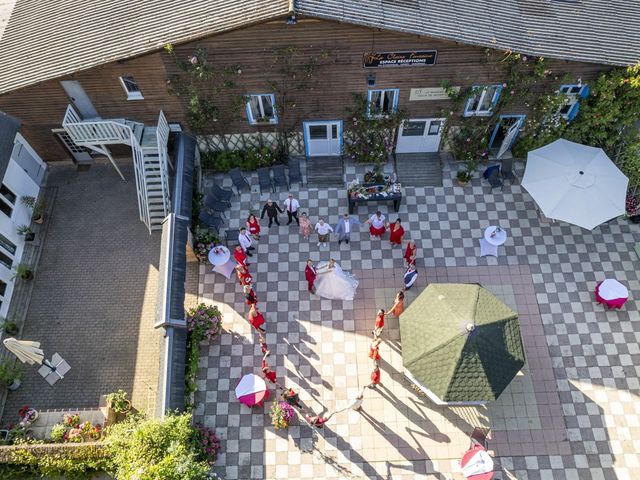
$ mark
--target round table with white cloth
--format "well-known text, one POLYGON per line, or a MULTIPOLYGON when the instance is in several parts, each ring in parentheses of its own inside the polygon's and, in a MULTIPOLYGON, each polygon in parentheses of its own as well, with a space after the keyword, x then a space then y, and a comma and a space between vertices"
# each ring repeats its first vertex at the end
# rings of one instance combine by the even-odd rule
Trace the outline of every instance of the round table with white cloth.
POLYGON ((614 279, 605 279, 599 286, 598 292, 601 297, 606 300, 611 300, 623 298, 628 298, 628 288, 618 281, 614 279))
POLYGON ((490 226, 485 229, 484 236, 485 240, 491 244, 497 246, 501 245, 505 243, 507 237, 506 230, 502 229, 498 231, 496 230, 500 227, 494 226, 490 226))
POLYGON ((230 252, 228 248, 222 245, 218 245, 213 247, 209 252, 208 257, 210 263, 215 266, 224 265, 229 261, 230 257, 230 252))

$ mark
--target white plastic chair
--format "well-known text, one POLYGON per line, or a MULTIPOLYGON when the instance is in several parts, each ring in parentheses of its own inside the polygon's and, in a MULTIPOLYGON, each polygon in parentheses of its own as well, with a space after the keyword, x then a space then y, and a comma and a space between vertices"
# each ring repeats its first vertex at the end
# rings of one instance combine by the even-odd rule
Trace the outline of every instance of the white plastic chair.
POLYGON ((498 246, 492 244, 487 241, 483 238, 479 239, 481 251, 480 253, 481 257, 487 256, 490 255, 497 257, 498 255, 498 246))

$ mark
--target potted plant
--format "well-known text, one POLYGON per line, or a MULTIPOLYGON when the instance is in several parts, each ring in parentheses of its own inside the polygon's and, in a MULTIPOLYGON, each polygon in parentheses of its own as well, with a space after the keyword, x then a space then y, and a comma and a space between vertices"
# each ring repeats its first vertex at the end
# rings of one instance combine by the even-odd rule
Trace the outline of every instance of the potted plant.
POLYGON ((477 167, 477 162, 471 151, 467 151, 465 155, 465 169, 457 172, 456 177, 460 186, 466 186, 470 182, 475 171, 477 167))
POLYGON ((23 280, 31 280, 33 277, 33 273, 29 266, 23 263, 21 263, 16 266, 14 277, 13 275, 12 280, 16 278, 17 277, 23 280))
POLYGON ((18 412, 21 419, 21 423, 25 428, 37 420, 39 416, 39 412, 32 408, 27 406, 23 406, 18 412))
POLYGON ((278 402, 274 401, 271 408, 271 416, 273 425, 276 430, 281 429, 287 428, 292 420, 296 417, 295 411, 292 406, 287 403, 283 401, 278 402))
POLYGON ((16 322, 12 321, 13 320, 4 319, 2 323, 2 327, 7 334, 10 335, 15 335, 19 332, 19 328, 16 322))
POLYGON ((126 398, 127 393, 121 389, 116 392, 106 395, 107 406, 112 409, 115 413, 122 414, 126 414, 131 411, 132 407, 131 401, 126 398))
POLYGON ((364 184, 380 184, 384 182, 384 178, 378 167, 374 167, 374 169, 365 173, 364 178, 364 184))
POLYGON ((21 384, 21 380, 23 376, 23 372, 20 365, 8 359, 0 362, 0 382, 5 384, 10 390, 16 390, 21 384))
POLYGON ((35 234, 28 225, 20 225, 17 229, 17 234, 25 237, 25 241, 33 241, 35 238, 35 234))
POLYGON ((41 225, 44 221, 44 212, 46 208, 46 204, 43 200, 39 200, 41 201, 36 202, 33 208, 32 215, 32 220, 36 223, 41 225))

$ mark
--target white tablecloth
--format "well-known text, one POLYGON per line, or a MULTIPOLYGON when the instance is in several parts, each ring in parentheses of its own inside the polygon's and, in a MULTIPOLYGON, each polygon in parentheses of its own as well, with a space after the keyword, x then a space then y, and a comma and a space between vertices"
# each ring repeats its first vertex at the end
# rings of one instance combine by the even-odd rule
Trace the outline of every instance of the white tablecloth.
POLYGON ((236 387, 235 392, 236 396, 239 398, 246 395, 264 391, 267 390, 266 384, 264 379, 254 374, 248 374, 242 377, 242 378, 236 387))
POLYGON ((226 264, 230 258, 230 253, 229 249, 222 245, 218 245, 213 247, 208 254, 208 258, 211 264, 215 266, 222 265, 226 264))
POLYGON ((494 238, 490 235, 499 227, 495 226, 489 226, 484 233, 484 237, 486 241, 493 245, 499 246, 505 243, 507 236, 506 231, 503 229, 495 234, 494 238))
POLYGON ((628 290, 623 284, 618 281, 614 279, 605 279, 601 284, 598 290, 599 294, 603 299, 607 300, 611 300, 623 298, 629 298, 628 290))

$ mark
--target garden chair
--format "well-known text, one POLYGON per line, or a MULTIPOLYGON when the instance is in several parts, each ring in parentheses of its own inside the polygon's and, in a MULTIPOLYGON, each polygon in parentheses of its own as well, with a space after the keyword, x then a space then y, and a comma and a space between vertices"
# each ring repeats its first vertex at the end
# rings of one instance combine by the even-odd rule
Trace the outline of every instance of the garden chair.
POLYGON ((491 255, 497 257, 498 255, 498 246, 492 244, 487 241, 483 238, 479 239, 480 245, 480 249, 481 247, 480 256, 482 257, 491 255))
POLYGON ((206 195, 209 196, 213 197, 219 204, 223 206, 227 209, 231 209, 231 202, 219 197, 213 189, 208 189, 210 190, 205 190, 206 195))
POLYGON ((228 248, 230 248, 229 244, 232 242, 232 246, 238 244, 239 229, 227 229, 225 232, 225 243, 228 248))
POLYGON ((214 183, 212 187, 212 191, 211 192, 214 196, 220 200, 226 201, 230 201, 231 197, 234 195, 233 190, 229 189, 225 189, 219 186, 218 184, 214 183))
POLYGON ((269 169, 265 167, 257 169, 258 180, 259 180, 260 191, 262 194, 266 190, 270 192, 272 191, 272 185, 270 173, 269 169))
POLYGON ((289 183, 286 176, 285 169, 285 165, 277 165, 272 168, 274 179, 274 191, 276 187, 285 187, 289 190, 289 183))
POLYGON ((207 195, 205 199, 204 204, 207 208, 214 212, 219 212, 226 219, 225 211, 227 207, 215 197, 212 195, 207 195))
POLYGON ((230 170, 229 173, 231 179, 238 193, 239 194, 244 188, 251 189, 249 182, 247 180, 242 174, 239 168, 236 167, 230 170))
POLYGON ((300 164, 298 159, 289 159, 288 165, 289 171, 289 180, 290 184, 294 183, 298 183, 303 184, 302 179, 300 168, 300 164))
POLYGON ((492 192, 494 188, 500 187, 502 191, 503 183, 500 177, 500 166, 495 166, 487 168, 483 175, 485 179, 489 182, 492 192))
POLYGON ((500 169, 501 177, 505 180, 509 180, 511 185, 515 179, 516 181, 516 177, 513 171, 513 158, 504 158, 502 162, 500 169))
POLYGON ((199 214, 199 220, 205 227, 219 231, 220 227, 225 223, 222 218, 211 213, 204 209, 202 209, 199 214))

